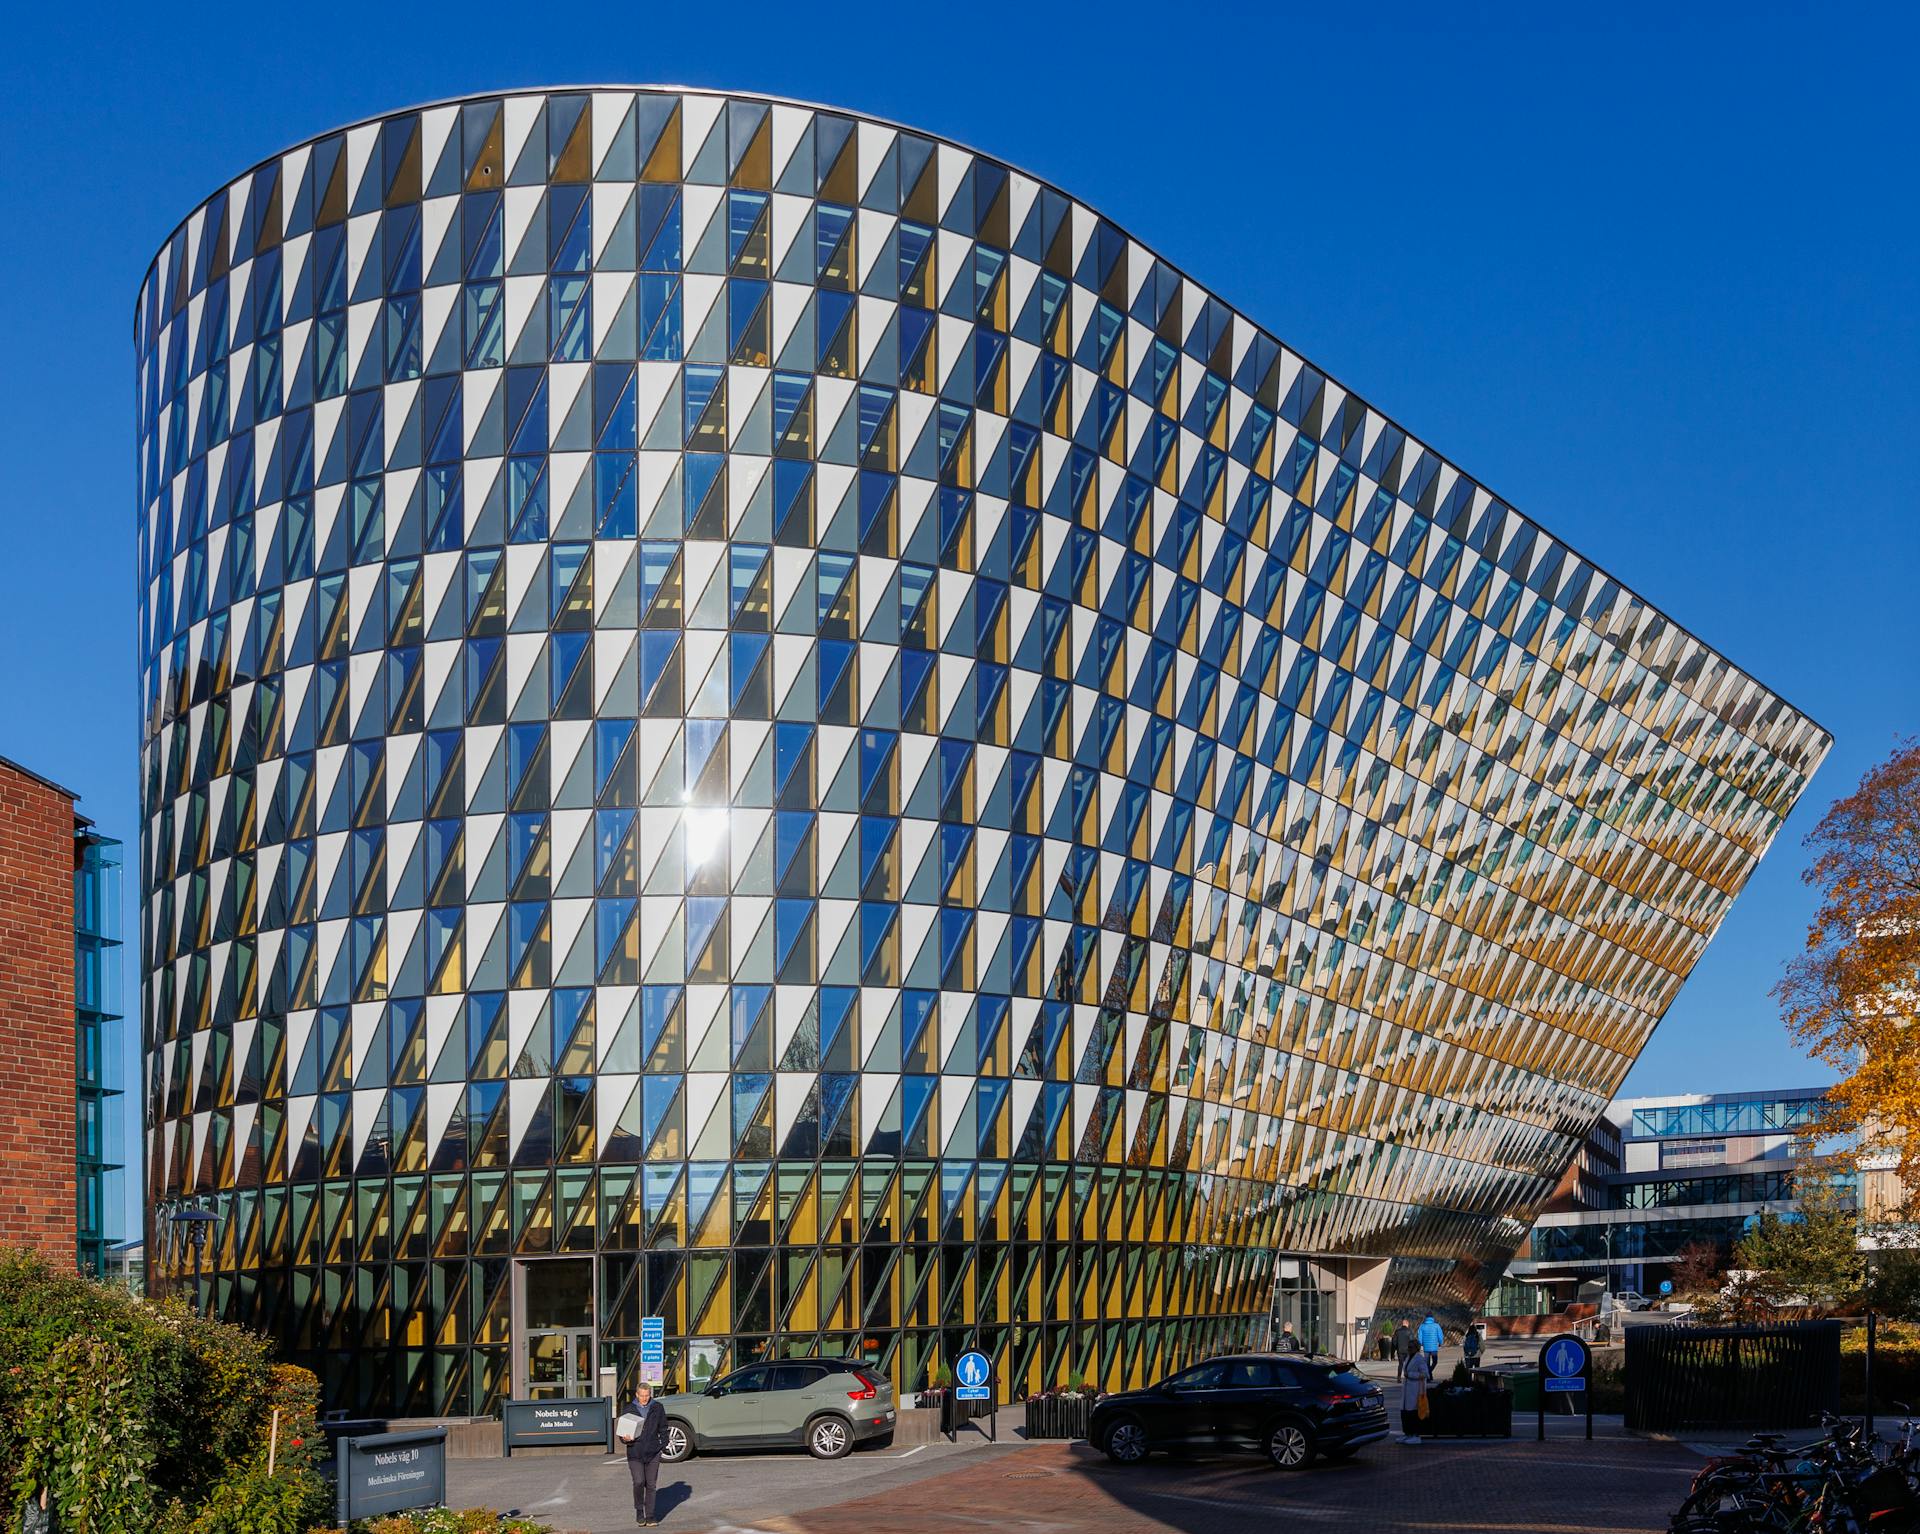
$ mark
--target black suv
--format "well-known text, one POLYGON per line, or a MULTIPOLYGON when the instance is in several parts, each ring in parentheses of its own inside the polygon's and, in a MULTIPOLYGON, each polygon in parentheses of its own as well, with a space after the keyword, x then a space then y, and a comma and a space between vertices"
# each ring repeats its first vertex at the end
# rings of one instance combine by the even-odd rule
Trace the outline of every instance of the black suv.
POLYGON ((1346 1363, 1294 1354, 1251 1354, 1210 1359, 1149 1388, 1107 1395, 1096 1403, 1090 1419, 1089 1441, 1119 1464, 1138 1464, 1153 1450, 1255 1449, 1265 1452, 1278 1469, 1303 1469, 1318 1456, 1339 1460, 1388 1435, 1388 1415, 1383 1393, 1346 1363))

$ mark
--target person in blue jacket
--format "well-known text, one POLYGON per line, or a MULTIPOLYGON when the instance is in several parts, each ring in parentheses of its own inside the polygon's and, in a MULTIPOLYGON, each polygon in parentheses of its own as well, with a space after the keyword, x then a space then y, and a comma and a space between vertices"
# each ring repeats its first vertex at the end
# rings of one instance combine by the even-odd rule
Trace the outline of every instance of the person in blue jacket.
POLYGON ((1440 1351, 1444 1343, 1444 1332, 1432 1313, 1428 1313, 1418 1330, 1417 1337, 1422 1350, 1426 1355, 1430 1376, 1437 1370, 1440 1351))

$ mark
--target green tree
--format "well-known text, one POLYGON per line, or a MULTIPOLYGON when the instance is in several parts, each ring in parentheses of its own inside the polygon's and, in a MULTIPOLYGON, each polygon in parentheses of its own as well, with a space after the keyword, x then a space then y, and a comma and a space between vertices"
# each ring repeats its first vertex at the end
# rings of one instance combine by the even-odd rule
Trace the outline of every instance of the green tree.
POLYGON ((1920 1250, 1910 1246, 1885 1247, 1871 1256, 1865 1298, 1871 1308, 1892 1319, 1907 1321, 1920 1320, 1920 1250))
POLYGON ((1768 1211, 1736 1246, 1732 1268, 1748 1271, 1756 1299, 1773 1305, 1800 1304, 1830 1310, 1858 1296, 1866 1279, 1866 1265, 1859 1247, 1859 1219, 1851 1201, 1822 1169, 1814 1168, 1799 1177, 1795 1208, 1789 1215, 1768 1211))

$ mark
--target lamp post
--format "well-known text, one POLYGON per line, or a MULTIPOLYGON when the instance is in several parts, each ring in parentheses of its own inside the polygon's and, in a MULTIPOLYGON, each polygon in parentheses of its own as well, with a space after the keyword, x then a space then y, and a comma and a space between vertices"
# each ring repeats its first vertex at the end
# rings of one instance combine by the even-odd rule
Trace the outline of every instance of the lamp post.
POLYGON ((193 1255, 194 1273, 194 1308, 197 1314, 204 1314, 200 1296, 203 1258, 211 1227, 218 1217, 210 1210, 194 1207, 176 1211, 168 1217, 176 1227, 185 1225, 193 1255))

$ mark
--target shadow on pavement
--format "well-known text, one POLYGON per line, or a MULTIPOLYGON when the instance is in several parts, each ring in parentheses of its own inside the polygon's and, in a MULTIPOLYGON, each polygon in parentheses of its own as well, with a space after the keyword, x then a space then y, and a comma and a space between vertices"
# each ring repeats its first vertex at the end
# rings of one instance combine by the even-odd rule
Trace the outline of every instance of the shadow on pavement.
POLYGON ((1593 1442, 1498 1440, 1373 1444, 1347 1462, 1321 1463, 1301 1472, 1279 1472, 1253 1456, 1198 1454, 1176 1459, 1157 1454, 1142 1466, 1116 1466, 1084 1444, 1043 1443, 970 1461, 962 1467, 886 1493, 783 1516, 762 1527, 808 1534, 869 1534, 872 1529, 912 1528, 920 1534, 975 1534, 983 1526, 1093 1534, 1244 1534, 1251 1528, 1325 1526, 1387 1534, 1663 1534, 1699 1458, 1675 1446, 1618 1438, 1593 1442))
MULTIPOLYGON (((1278 1472, 1256 1458, 1203 1455, 1152 1459, 1142 1466, 1120 1467, 1080 1445, 1052 1473, 1059 1497, 1085 1512, 1089 1529, 1153 1527, 1189 1534, 1217 1534, 1280 1515, 1290 1523, 1364 1528, 1379 1534, 1663 1534, 1698 1459, 1629 1441, 1535 1443, 1518 1439, 1376 1444, 1347 1461, 1317 1463, 1306 1471, 1278 1472)), ((1038 1502, 1048 1490, 1035 1483, 1025 1492, 1038 1502)))
POLYGON ((690 1483, 684 1479, 678 1479, 670 1483, 663 1482, 656 1486, 654 1504, 656 1519, 661 1521, 693 1496, 693 1489, 690 1483))

